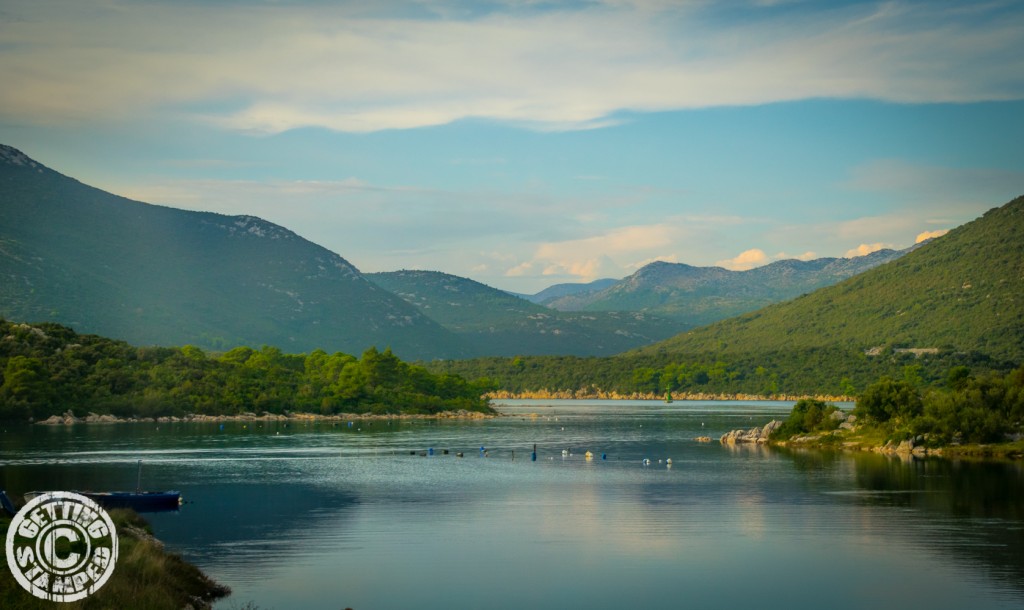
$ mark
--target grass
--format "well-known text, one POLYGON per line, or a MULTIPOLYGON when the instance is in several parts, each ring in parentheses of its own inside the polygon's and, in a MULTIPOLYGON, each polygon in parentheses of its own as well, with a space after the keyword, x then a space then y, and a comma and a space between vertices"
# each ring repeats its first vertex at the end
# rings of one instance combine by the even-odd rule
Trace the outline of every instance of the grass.
MULTIPOLYGON (((59 604, 35 598, 18 584, 6 565, 0 574, 0 608, 33 610, 38 609, 52 610, 57 604, 69 610, 143 608, 155 610, 179 610, 188 606, 195 608, 209 608, 212 601, 230 594, 230 589, 213 581, 198 569, 177 555, 166 551, 160 542, 153 538, 148 523, 131 510, 113 510, 109 512, 118 533, 119 557, 116 568, 108 581, 96 594, 78 602, 59 604)), ((5 516, 0 521, 0 529, 5 539, 11 519, 5 516)))

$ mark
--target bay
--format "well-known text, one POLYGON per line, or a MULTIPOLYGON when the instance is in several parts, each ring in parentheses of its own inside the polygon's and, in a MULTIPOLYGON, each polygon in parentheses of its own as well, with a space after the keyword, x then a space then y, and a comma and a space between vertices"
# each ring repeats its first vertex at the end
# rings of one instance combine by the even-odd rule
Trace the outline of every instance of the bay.
POLYGON ((788 414, 792 402, 504 401, 496 405, 505 416, 486 420, 405 420, 326 423, 124 424, 59 427, 8 427, 0 438, 0 484, 12 494, 37 489, 134 489, 138 459, 145 489, 180 489, 187 502, 179 512, 147 515, 158 538, 235 592, 217 608, 239 608, 249 602, 260 608, 680 608, 754 604, 769 608, 1024 608, 1024 472, 1020 463, 901 459, 876 455, 721 446, 716 439, 727 430, 751 427, 788 414))

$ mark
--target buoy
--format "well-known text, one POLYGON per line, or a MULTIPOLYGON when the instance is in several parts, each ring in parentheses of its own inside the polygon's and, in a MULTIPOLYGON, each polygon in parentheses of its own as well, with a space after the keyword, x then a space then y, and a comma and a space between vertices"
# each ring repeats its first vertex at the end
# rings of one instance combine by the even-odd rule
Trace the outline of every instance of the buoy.
POLYGON ((602 453, 601 458, 602 460, 606 460, 607 458, 606 453, 602 453))
POLYGON ((588 449, 585 454, 585 459, 588 460, 588 461, 593 459, 593 454, 588 449))
POLYGON ((434 449, 432 448, 428 448, 428 455, 433 456, 434 454, 434 449))
POLYGON ((464 456, 463 452, 457 452, 456 455, 456 457, 460 458, 464 457, 464 456))
POLYGON ((642 463, 645 466, 650 465, 650 459, 647 458, 643 458, 642 463))
POLYGON ((667 458, 669 459, 666 459, 666 464, 670 465, 671 466, 673 462, 671 458, 667 458))
POLYGON ((563 449, 561 453, 563 457, 567 457, 569 454, 569 450, 567 449, 563 449))

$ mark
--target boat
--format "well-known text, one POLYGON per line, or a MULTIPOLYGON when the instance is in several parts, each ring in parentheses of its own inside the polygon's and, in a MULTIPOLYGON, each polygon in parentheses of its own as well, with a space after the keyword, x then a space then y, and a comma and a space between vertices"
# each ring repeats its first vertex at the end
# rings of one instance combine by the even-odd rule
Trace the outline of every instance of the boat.
MULTIPOLYGON (((105 509, 130 508, 137 512, 151 512, 174 511, 179 509, 181 502, 181 495, 179 491, 112 491, 104 492, 82 491, 73 491, 71 492, 89 498, 105 509)), ((26 502, 40 495, 52 492, 32 491, 24 494, 26 502)))
MULTIPOLYGON (((180 491, 141 491, 141 479, 142 461, 138 460, 137 486, 135 491, 112 491, 104 492, 82 491, 71 491, 75 493, 87 497, 105 509, 130 508, 137 512, 150 512, 177 511, 182 503, 180 491)), ((26 501, 48 492, 32 491, 24 494, 26 501)))

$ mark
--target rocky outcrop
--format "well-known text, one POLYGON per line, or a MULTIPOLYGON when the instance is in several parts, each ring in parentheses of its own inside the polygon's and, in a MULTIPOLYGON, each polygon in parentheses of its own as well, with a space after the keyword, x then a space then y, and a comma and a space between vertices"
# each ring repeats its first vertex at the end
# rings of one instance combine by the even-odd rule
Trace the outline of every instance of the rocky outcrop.
POLYGON ((720 439, 721 443, 730 445, 742 443, 757 443, 761 444, 769 442, 769 438, 772 432, 782 426, 783 422, 777 420, 773 420, 761 428, 752 428, 748 430, 735 430, 725 433, 720 439))
POLYGON ((906 457, 912 456, 919 457, 924 457, 930 455, 942 455, 942 448, 929 448, 924 445, 925 437, 920 435, 914 438, 904 440, 898 443, 890 440, 884 446, 873 449, 875 451, 887 455, 894 455, 906 457))

